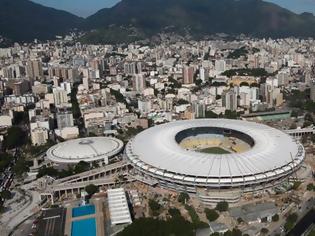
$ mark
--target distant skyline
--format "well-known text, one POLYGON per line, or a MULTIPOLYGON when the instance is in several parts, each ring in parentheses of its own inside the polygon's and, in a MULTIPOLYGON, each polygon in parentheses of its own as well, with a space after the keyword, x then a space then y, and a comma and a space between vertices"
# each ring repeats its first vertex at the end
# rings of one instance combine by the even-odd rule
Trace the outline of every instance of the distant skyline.
MULTIPOLYGON (((106 7, 111 7, 120 1, 118 0, 31 0, 41 4, 47 6, 63 10, 70 12, 79 16, 86 17, 93 14, 99 10, 106 7)), ((265 0, 271 2, 272 2, 290 10, 294 12, 299 13, 306 12, 315 13, 315 0, 265 0)))

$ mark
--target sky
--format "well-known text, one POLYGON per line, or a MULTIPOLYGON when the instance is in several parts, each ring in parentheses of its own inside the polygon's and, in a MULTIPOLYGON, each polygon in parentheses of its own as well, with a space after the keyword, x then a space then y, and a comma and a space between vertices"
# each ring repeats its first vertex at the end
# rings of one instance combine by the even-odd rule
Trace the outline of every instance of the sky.
MULTIPOLYGON (((86 17, 93 14, 99 10, 106 7, 110 7, 116 4, 120 0, 31 0, 41 4, 47 6, 68 11, 79 16, 86 17)), ((315 14, 315 0, 267 0, 265 1, 273 2, 279 5, 297 13, 308 12, 315 14)))

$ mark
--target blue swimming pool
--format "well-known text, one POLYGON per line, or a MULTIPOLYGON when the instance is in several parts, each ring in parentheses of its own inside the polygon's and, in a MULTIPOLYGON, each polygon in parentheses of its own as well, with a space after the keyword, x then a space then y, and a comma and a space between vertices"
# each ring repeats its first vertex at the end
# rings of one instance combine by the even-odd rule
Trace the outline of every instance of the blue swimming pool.
POLYGON ((91 218, 87 219, 75 221, 72 222, 71 236, 96 236, 96 222, 95 218, 91 218))
POLYGON ((72 209, 72 217, 79 217, 87 215, 95 214, 95 206, 93 205, 87 205, 78 207, 72 209))

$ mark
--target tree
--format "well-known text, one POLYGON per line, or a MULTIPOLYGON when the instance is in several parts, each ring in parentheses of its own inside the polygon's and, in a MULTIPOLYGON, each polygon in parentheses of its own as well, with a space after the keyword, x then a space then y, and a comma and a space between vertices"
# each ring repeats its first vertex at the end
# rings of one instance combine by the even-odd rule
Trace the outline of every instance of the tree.
POLYGON ((218 118, 218 115, 212 111, 210 110, 209 110, 205 112, 205 118, 218 118))
POLYGON ((72 88, 70 98, 71 96, 72 110, 73 116, 76 120, 77 119, 81 117, 81 113, 78 101, 77 102, 77 98, 76 95, 77 97, 78 88, 79 84, 78 83, 74 83, 72 88))
POLYGON ((240 224, 244 222, 242 218, 241 217, 237 218, 238 225, 239 224, 240 224))
POLYGON ((229 119, 237 119, 238 115, 236 111, 226 110, 225 111, 224 118, 229 119))
POLYGON ((178 202, 179 202, 183 204, 185 204, 188 200, 189 202, 190 197, 189 197, 188 193, 184 192, 181 192, 178 197, 178 202))
POLYGON ((216 220, 217 218, 218 220, 219 215, 215 210, 207 208, 205 208, 204 212, 205 212, 207 219, 211 222, 216 220))
POLYGON ((299 181, 295 181, 293 184, 292 188, 293 190, 297 190, 301 184, 301 182, 299 181))
POLYGON ((90 166, 90 164, 84 161, 81 161, 77 164, 76 165, 74 169, 74 172, 77 173, 81 173, 89 170, 90 166))
POLYGON ((85 188, 85 191, 90 195, 92 195, 96 193, 97 191, 98 193, 98 187, 93 184, 89 184, 91 185, 87 185, 85 188))
POLYGON ((275 222, 279 221, 279 216, 280 215, 276 214, 272 216, 272 221, 275 222))
POLYGON ((220 236, 220 233, 216 232, 215 232, 211 234, 209 235, 211 236, 220 236))
POLYGON ((181 216, 181 215, 180 211, 176 208, 170 208, 169 207, 168 212, 172 217, 176 217, 181 216))
POLYGON ((188 101, 183 99, 179 99, 177 102, 178 105, 190 104, 189 103, 188 101))
POLYGON ((53 167, 48 167, 44 166, 43 168, 40 168, 39 172, 38 170, 37 178, 39 178, 47 175, 48 176, 55 178, 59 176, 59 174, 58 170, 53 167))
POLYGON ((26 143, 27 135, 20 127, 16 126, 13 126, 8 129, 7 135, 5 139, 6 148, 11 149, 22 146, 23 145, 26 143))
POLYGON ((210 226, 206 223, 201 221, 198 214, 197 213, 193 206, 187 205, 185 205, 185 208, 188 212, 191 219, 193 225, 195 229, 202 228, 206 228, 210 226))
POLYGON ((218 202, 215 209, 219 211, 219 212, 223 212, 228 210, 229 206, 227 202, 225 201, 220 201, 222 202, 218 202))
POLYGON ((13 158, 12 156, 6 153, 1 153, 0 156, 0 172, 2 172, 8 167, 10 163, 13 158))
POLYGON ((249 83, 244 81, 240 83, 240 87, 247 86, 249 86, 249 83))
POLYGON ((158 219, 148 218, 143 218, 137 219, 131 224, 126 227, 122 232, 118 233, 118 236, 161 236, 165 235, 170 236, 168 235, 179 236, 191 236, 195 235, 194 229, 192 224, 184 219, 183 217, 174 217, 176 218, 171 218, 166 221, 158 219))
POLYGON ((289 128, 289 129, 293 130, 291 129, 297 129, 297 126, 295 122, 291 123, 291 124, 289 128))
POLYGON ((159 212, 161 208, 161 205, 156 201, 152 199, 149 199, 149 206, 154 216, 160 215, 159 214, 159 212))
POLYGON ((315 190, 314 185, 311 183, 307 185, 307 191, 311 191, 315 190))
POLYGON ((14 173, 19 177, 20 177, 25 173, 29 171, 29 167, 26 161, 23 157, 20 157, 15 164, 13 168, 14 173))
POLYGON ((262 233, 260 234, 267 235, 269 232, 270 231, 266 228, 262 228, 260 232, 262 233))
POLYGON ((233 228, 233 230, 231 231, 229 230, 227 231, 222 235, 227 236, 242 236, 242 232, 238 229, 237 228, 233 228))
POLYGON ((202 84, 202 80, 201 79, 197 79, 196 81, 195 79, 195 84, 196 86, 200 86, 202 84))
POLYGON ((8 190, 3 190, 0 194, 1 198, 6 199, 11 199, 12 195, 10 191, 8 190))
POLYGON ((293 213, 289 215, 286 220, 284 227, 286 232, 290 231, 294 226, 298 218, 298 215, 295 213, 293 213))

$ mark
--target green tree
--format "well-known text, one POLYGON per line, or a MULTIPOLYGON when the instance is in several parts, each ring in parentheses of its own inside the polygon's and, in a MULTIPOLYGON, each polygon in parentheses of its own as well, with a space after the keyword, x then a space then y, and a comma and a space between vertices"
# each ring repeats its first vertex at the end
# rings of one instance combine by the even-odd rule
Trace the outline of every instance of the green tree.
POLYGON ((39 178, 47 175, 48 176, 55 178, 59 177, 59 173, 58 170, 53 167, 49 167, 43 166, 45 167, 40 168, 37 175, 37 178, 39 178))
POLYGON ((183 203, 181 204, 186 204, 189 200, 190 198, 188 194, 189 193, 184 192, 181 192, 178 197, 178 202, 183 203))
POLYGON ((289 215, 286 220, 284 227, 286 232, 290 231, 294 226, 298 218, 298 215, 295 213, 293 213, 289 215))
POLYGON ((14 148, 19 147, 25 144, 27 139, 27 135, 20 127, 16 126, 13 126, 8 129, 7 135, 5 139, 5 143, 7 148, 9 149, 13 149, 14 148))
POLYGON ((218 118, 218 115, 212 111, 210 110, 209 110, 205 112, 205 118, 218 118))
POLYGON ((172 217, 176 217, 181 216, 181 215, 180 211, 176 208, 170 208, 169 207, 168 212, 172 217))
POLYGON ((301 182, 299 181, 295 181, 293 184, 292 188, 293 190, 297 190, 301 184, 301 182))
POLYGON ((227 211, 229 207, 228 202, 224 201, 220 201, 222 202, 218 202, 215 209, 220 212, 222 212, 227 211))
POLYGON ((158 202, 153 199, 149 199, 149 206, 154 216, 160 215, 159 214, 159 212, 161 208, 161 206, 158 202))
POLYGON ((272 216, 272 221, 276 222, 279 221, 279 216, 280 215, 276 214, 272 216))
POLYGON ((90 164, 84 161, 81 161, 75 165, 74 172, 77 173, 81 173, 89 170, 90 166, 90 164))
POLYGON ((0 172, 3 172, 9 165, 13 158, 12 155, 5 153, 1 153, 0 156, 0 172))
POLYGON ((76 97, 77 95, 79 83, 75 83, 74 82, 73 87, 71 91, 70 97, 71 97, 72 110, 73 116, 76 120, 77 119, 81 117, 81 113, 78 101, 77 102, 77 97, 76 97))
POLYGON ((307 185, 307 191, 313 191, 315 189, 313 183, 311 183, 307 185))
POLYGON ((23 174, 29 171, 29 166, 25 159, 22 157, 20 157, 15 164, 13 168, 14 173, 19 177, 22 177, 23 174))
POLYGON ((209 235, 211 236, 220 236, 220 233, 216 232, 215 232, 211 234, 209 235))
POLYGON ((210 222, 214 221, 219 218, 219 214, 213 209, 205 208, 204 212, 205 212, 207 218, 210 222))
POLYGON ((118 236, 171 236, 169 235, 176 236, 194 236, 195 234, 193 226, 190 222, 186 221, 183 217, 174 217, 176 218, 171 218, 166 221, 157 219, 149 218, 143 218, 137 219, 131 224, 126 227, 122 232, 118 233, 118 236))
POLYGON ((89 194, 87 195, 92 195, 96 193, 97 191, 98 193, 98 187, 93 184, 89 184, 91 185, 87 185, 85 188, 85 191, 89 194))
POLYGON ((188 101, 183 99, 179 99, 177 102, 178 105, 190 104, 189 103, 188 101))
POLYGON ((247 86, 249 86, 249 83, 248 82, 244 82, 244 81, 240 83, 240 87, 247 86))
POLYGON ((3 190, 0 194, 1 198, 6 199, 11 199, 12 195, 10 191, 8 190, 3 190))
POLYGON ((262 233, 260 234, 267 235, 269 232, 270 231, 266 228, 262 228, 260 232, 262 233))
POLYGON ((196 86, 200 86, 202 84, 202 80, 201 79, 197 79, 196 81, 195 79, 195 84, 196 86))

